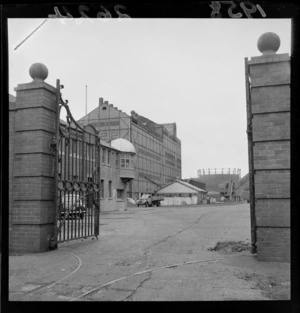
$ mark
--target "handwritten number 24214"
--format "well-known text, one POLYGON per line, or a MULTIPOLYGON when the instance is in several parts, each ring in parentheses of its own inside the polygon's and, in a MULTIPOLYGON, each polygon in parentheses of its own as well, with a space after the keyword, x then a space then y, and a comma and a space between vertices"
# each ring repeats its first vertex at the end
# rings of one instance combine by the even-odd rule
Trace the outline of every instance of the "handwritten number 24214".
MULTIPOLYGON (((220 18, 222 17, 220 11, 221 7, 221 3, 223 4, 227 4, 231 5, 228 10, 228 15, 233 18, 240 18, 244 15, 243 14, 239 12, 237 13, 233 13, 233 10, 237 7, 234 1, 211 1, 211 3, 210 7, 213 9, 211 13, 211 17, 213 18, 218 17, 216 18, 220 18)), ((258 9, 262 16, 262 17, 266 17, 266 14, 259 4, 256 5, 256 6, 249 1, 246 1, 246 3, 242 2, 240 4, 241 7, 248 18, 252 18, 251 13, 255 13, 258 9), (251 8, 247 8, 246 5, 247 4, 251 5, 251 8)))

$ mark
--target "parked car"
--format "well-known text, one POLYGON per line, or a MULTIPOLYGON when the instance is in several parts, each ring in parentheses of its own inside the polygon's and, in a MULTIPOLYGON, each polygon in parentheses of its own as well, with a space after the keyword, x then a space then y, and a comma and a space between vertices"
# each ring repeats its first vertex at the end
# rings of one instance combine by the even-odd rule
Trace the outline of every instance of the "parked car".
POLYGON ((164 200, 164 198, 162 196, 154 195, 145 194, 137 200, 137 204, 139 208, 140 205, 145 205, 146 207, 156 205, 156 206, 160 206, 162 204, 159 202, 164 200))
POLYGON ((60 218, 64 218, 66 213, 67 217, 68 218, 76 218, 76 216, 80 218, 81 219, 83 219, 86 212, 86 207, 82 195, 81 197, 77 194, 69 194, 69 196, 66 195, 61 198, 61 202, 59 208, 60 218))

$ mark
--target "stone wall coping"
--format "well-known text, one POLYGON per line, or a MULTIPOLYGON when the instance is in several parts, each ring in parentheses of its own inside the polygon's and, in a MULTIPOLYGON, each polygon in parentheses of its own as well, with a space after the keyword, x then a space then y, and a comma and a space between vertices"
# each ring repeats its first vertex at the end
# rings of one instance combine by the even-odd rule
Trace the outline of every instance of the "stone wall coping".
POLYGON ((283 54, 264 55, 260 56, 252 57, 251 58, 248 62, 249 65, 251 65, 265 63, 279 62, 290 61, 290 57, 288 53, 285 53, 283 54))
POLYGON ((39 82, 34 81, 33 82, 22 84, 18 84, 18 86, 13 89, 16 91, 22 91, 36 89, 45 89, 55 94, 56 94, 57 90, 56 88, 43 81, 37 81, 39 82))

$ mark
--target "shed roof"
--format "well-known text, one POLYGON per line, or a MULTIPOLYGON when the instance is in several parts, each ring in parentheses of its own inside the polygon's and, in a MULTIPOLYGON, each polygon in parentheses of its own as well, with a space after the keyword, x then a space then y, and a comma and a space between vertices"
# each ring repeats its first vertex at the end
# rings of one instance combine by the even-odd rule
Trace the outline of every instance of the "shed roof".
POLYGON ((197 193, 201 192, 202 193, 206 193, 206 191, 190 184, 186 182, 184 182, 178 179, 175 180, 175 181, 157 191, 157 193, 197 193))

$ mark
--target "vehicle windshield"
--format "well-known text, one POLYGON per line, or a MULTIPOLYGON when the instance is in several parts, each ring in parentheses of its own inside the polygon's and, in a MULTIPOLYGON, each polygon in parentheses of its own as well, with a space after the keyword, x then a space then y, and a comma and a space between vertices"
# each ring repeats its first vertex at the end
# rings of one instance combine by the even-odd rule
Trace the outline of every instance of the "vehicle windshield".
POLYGON ((142 199, 147 199, 151 196, 147 195, 143 195, 139 198, 142 199))

